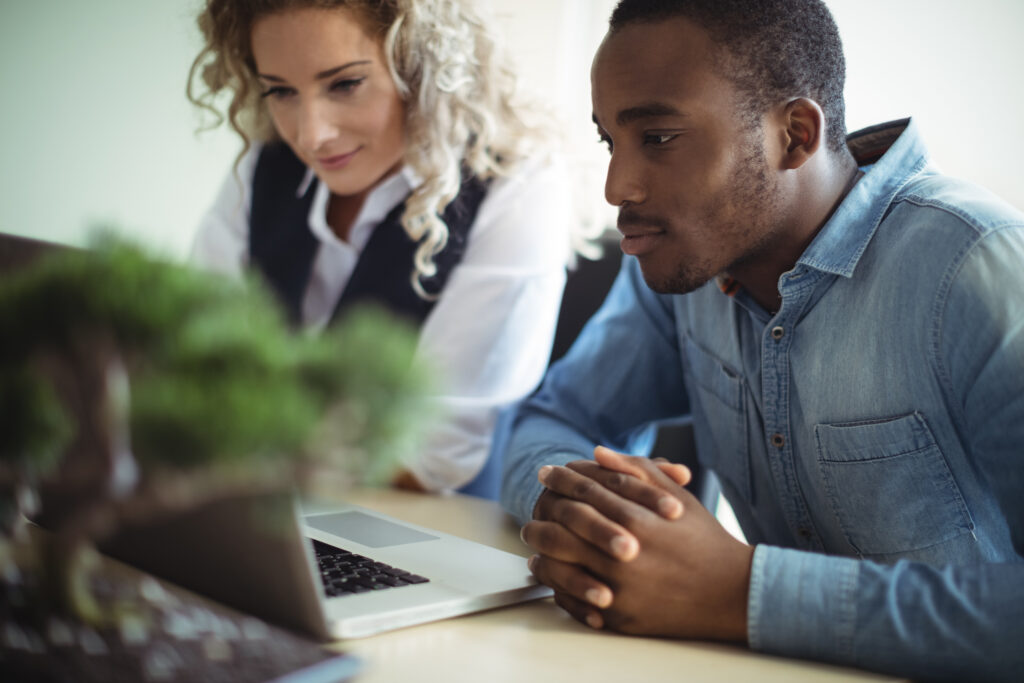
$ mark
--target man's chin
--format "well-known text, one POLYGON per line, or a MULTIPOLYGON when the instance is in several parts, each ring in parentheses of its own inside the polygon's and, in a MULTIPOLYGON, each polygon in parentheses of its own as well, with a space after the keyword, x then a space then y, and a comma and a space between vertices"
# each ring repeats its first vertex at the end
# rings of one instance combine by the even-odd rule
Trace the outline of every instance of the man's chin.
POLYGON ((653 268, 645 268, 641 261, 641 272, 645 282, 650 289, 659 294, 671 294, 675 295, 689 293, 701 287, 709 281, 712 277, 683 270, 668 274, 660 272, 653 268))

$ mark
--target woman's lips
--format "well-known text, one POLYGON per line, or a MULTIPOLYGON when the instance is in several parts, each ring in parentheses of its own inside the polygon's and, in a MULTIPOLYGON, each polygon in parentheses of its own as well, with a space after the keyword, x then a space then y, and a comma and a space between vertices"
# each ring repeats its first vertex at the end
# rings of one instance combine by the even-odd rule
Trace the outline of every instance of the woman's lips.
POLYGON ((328 171, 341 169, 348 165, 351 160, 361 149, 361 147, 353 151, 348 153, 326 157, 317 158, 317 162, 321 168, 328 171))

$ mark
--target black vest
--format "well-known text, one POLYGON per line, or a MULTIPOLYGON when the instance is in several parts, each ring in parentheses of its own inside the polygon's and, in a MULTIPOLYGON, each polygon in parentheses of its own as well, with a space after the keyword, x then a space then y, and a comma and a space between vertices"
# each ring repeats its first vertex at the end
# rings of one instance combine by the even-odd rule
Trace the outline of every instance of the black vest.
MULTIPOLYGON (((302 304, 319 245, 308 224, 308 216, 318 180, 314 180, 301 198, 294 194, 307 173, 307 168, 285 143, 266 145, 259 156, 253 181, 249 237, 249 261, 264 277, 280 300, 292 324, 298 326, 301 321, 302 304)), ((375 302, 420 325, 432 309, 434 301, 422 299, 413 289, 410 280, 417 243, 409 237, 399 222, 406 206, 404 200, 389 213, 376 228, 365 246, 332 315, 332 323, 341 311, 356 302, 375 302)), ((433 258, 438 270, 434 276, 420 279, 424 289, 432 295, 439 294, 464 253, 469 232, 488 187, 485 182, 465 173, 459 194, 447 207, 442 217, 449 229, 448 245, 433 258)))

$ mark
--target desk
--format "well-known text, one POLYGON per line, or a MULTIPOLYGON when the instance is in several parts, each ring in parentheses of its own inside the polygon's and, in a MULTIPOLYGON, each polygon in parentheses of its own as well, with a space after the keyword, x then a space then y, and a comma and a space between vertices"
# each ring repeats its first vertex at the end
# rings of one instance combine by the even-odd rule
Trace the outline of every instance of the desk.
MULTIPOLYGON (((696 683, 703 681, 826 682, 900 680, 833 666, 761 655, 737 646, 634 637, 593 630, 573 620, 548 599, 399 630, 362 639, 342 641, 335 645, 364 659, 366 667, 357 679, 359 683, 430 681, 520 682, 681 681, 696 683)), ((526 556, 530 551, 519 539, 517 525, 495 503, 461 495, 442 497, 383 490, 353 492, 346 500, 416 523, 526 556)))

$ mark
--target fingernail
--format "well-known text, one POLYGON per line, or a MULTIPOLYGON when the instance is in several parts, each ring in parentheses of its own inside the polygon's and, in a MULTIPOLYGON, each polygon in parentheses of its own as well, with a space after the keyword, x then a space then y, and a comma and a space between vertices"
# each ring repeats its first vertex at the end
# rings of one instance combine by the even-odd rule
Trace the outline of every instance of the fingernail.
POLYGON ((591 588, 586 591, 585 596, 588 602, 600 608, 605 608, 609 606, 610 602, 607 592, 596 588, 591 588))
POLYGON ((522 526, 520 530, 520 538, 524 543, 528 543, 527 542, 525 538, 525 526, 522 526))
POLYGON ((534 555, 529 557, 527 561, 528 569, 532 572, 536 564, 538 559, 538 555, 534 555))
POLYGON ((538 480, 543 484, 550 473, 552 471, 553 467, 549 465, 545 465, 539 469, 538 474, 538 480))
POLYGON ((595 629, 601 629, 603 626, 603 620, 599 614, 595 612, 589 612, 586 617, 586 621, 588 625, 595 629))
POLYGON ((613 554, 623 560, 631 559, 637 550, 636 543, 632 538, 625 536, 617 536, 612 539, 610 544, 613 554))
POLYGON ((682 514, 682 504, 675 498, 670 496, 666 496, 659 499, 658 504, 659 513, 664 517, 671 519, 675 519, 682 514))

